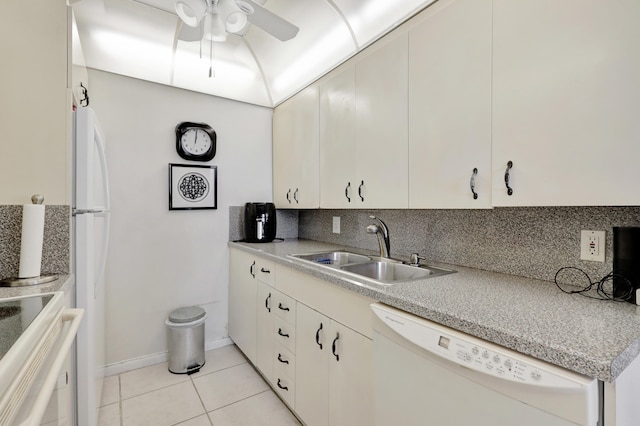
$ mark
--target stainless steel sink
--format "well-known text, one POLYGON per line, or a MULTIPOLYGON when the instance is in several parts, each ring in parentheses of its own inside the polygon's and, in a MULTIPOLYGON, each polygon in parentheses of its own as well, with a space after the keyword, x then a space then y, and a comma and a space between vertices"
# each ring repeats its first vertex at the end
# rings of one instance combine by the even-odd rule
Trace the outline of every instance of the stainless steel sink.
POLYGON ((385 284, 391 284, 428 278, 443 275, 454 272, 454 271, 424 266, 416 266, 396 262, 380 261, 340 266, 341 270, 363 276, 385 284))
POLYGON ((329 267, 370 280, 379 284, 388 285, 435 277, 455 272, 455 271, 428 266, 407 264, 397 259, 374 256, 368 256, 341 250, 323 252, 294 254, 288 256, 298 259, 329 267))
POLYGON ((329 252, 308 253, 302 254, 293 254, 289 256, 299 259, 330 266, 339 266, 351 264, 356 264, 365 262, 369 262, 373 259, 367 256, 345 251, 331 251, 329 252))

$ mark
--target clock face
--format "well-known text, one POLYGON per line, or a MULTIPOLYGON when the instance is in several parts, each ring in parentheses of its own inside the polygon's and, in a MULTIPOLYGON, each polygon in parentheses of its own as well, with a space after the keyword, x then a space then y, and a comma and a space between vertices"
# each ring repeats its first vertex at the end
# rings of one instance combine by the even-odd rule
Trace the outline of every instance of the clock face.
POLYGON ((188 153, 194 155, 201 155, 205 153, 210 150, 212 142, 210 137, 203 129, 197 128, 193 128, 186 131, 181 137, 181 143, 184 150, 188 153))

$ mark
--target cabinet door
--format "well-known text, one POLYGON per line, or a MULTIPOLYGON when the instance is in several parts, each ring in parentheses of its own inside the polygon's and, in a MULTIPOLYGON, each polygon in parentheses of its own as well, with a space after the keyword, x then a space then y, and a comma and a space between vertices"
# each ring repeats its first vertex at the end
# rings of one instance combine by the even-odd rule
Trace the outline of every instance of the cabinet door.
POLYGON ((423 13, 418 24, 409 31, 409 208, 491 208, 491 0, 448 0, 438 2, 423 13), (472 177, 475 185, 474 191, 478 194, 475 199, 470 185, 472 177))
POLYGON ((328 336, 331 343, 329 362, 329 425, 370 425, 374 423, 373 418, 373 346, 372 341, 347 327, 332 320, 328 336))
POLYGON ((636 45, 640 37, 640 2, 604 2, 596 0, 523 0, 515 2, 508 0, 494 0, 493 11, 493 202, 496 206, 592 205, 640 205, 640 193, 636 186, 640 179, 637 113, 640 109, 640 85, 636 83, 640 74, 640 53, 636 45), (512 195, 508 195, 504 178, 508 160, 512 162, 509 178, 512 195))
POLYGON ((237 250, 230 250, 229 291, 229 321, 228 328, 230 337, 252 363, 256 364, 257 292, 257 281, 255 277, 256 261, 252 256, 237 250))
POLYGON ((329 386, 328 367, 330 348, 329 334, 330 320, 325 316, 303 304, 299 303, 297 307, 297 321, 296 328, 298 335, 296 343, 296 399, 295 410, 299 417, 309 426, 320 426, 329 424, 329 386))
POLYGON ((354 168, 357 161, 357 154, 355 124, 355 66, 352 64, 345 67, 329 79, 320 85, 320 203, 322 208, 351 208, 361 202, 357 195, 358 184, 356 182, 357 174, 354 168))
POLYGON ((273 304, 273 289, 269 286, 262 282, 258 281, 257 321, 256 352, 256 366, 270 382, 273 382, 273 354, 274 350, 273 327, 273 314, 272 310, 273 304))
POLYGON ((289 100, 275 109, 273 120, 273 170, 274 202, 278 208, 319 208, 319 105, 318 90, 316 86, 309 86, 289 100))
POLYGON ((356 198, 360 189, 363 199, 361 206, 368 208, 408 208, 408 202, 408 59, 408 35, 404 33, 391 39, 380 41, 356 63, 356 124, 357 154, 356 169, 358 174, 356 182, 356 198))

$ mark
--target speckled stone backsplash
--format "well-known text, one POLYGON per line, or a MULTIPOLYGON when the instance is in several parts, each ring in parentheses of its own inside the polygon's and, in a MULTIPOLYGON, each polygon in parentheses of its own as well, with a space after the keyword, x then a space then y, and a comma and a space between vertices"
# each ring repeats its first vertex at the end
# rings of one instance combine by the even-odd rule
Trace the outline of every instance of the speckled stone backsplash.
MULTIPOLYGON (((45 221, 41 274, 68 274, 70 270, 70 205, 45 205, 45 221)), ((21 241, 22 205, 0 205, 0 279, 17 276, 19 272, 20 246, 21 241)))
POLYGON ((298 236, 302 238, 373 250, 378 250, 377 236, 366 233, 366 226, 372 222, 368 216, 373 214, 385 222, 390 230, 391 255, 406 260, 412 252, 416 252, 427 258, 427 262, 434 261, 551 281, 560 267, 571 266, 582 268, 593 279, 599 279, 612 271, 613 226, 640 226, 640 207, 544 207, 539 208, 497 208, 490 210, 300 210, 298 236), (580 230, 606 230, 606 250, 604 263, 580 260, 580 230), (341 218, 341 234, 332 233, 332 219, 335 215, 341 218))

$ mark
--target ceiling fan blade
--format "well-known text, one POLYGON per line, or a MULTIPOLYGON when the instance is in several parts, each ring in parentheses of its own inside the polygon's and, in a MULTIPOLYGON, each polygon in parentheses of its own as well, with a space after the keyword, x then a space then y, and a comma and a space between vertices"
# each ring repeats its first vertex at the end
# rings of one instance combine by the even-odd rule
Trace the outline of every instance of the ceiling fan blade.
POLYGON ((181 22, 182 25, 177 37, 179 40, 191 42, 192 41, 200 41, 203 37, 204 33, 203 29, 204 21, 203 19, 197 27, 191 27, 181 22))
POLYGON ((273 13, 251 0, 236 0, 236 3, 241 10, 246 13, 249 21, 280 40, 285 41, 292 39, 297 35, 299 28, 288 21, 273 13))

